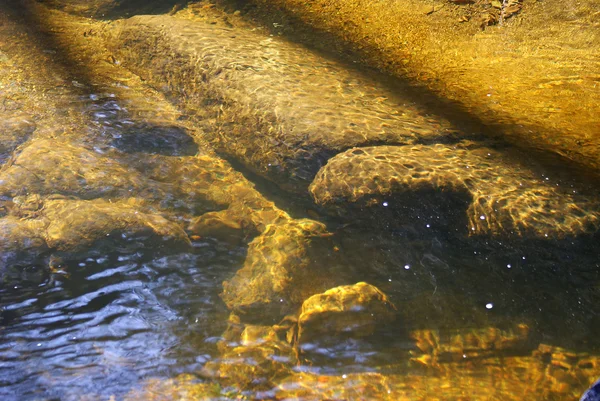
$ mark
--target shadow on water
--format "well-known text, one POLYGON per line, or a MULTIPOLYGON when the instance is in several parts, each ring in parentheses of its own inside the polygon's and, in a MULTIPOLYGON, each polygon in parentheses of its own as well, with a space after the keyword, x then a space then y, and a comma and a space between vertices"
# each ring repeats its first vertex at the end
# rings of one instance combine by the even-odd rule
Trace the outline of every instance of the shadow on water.
POLYGON ((198 153, 198 146, 190 135, 185 130, 180 127, 170 126, 148 126, 144 124, 139 124, 125 130, 124 132, 114 139, 112 143, 115 148, 127 153, 139 153, 157 154, 167 156, 192 156, 198 153))
MULTIPOLYGON (((108 97, 99 97, 89 71, 76 59, 74 54, 67 49, 56 39, 48 22, 36 14, 29 1, 19 0, 8 0, 0 4, 0 10, 6 14, 14 16, 13 20, 21 23, 31 34, 31 41, 36 44, 38 50, 52 51, 55 55, 48 63, 53 65, 53 72, 77 83, 69 88, 72 94, 86 100, 90 105, 90 120, 108 120, 99 122, 109 125, 119 120, 122 109, 119 105, 119 100, 112 95, 108 97)), ((190 135, 181 127, 153 125, 144 120, 129 126, 125 129, 119 129, 113 135, 113 141, 110 145, 126 153, 145 153, 169 156, 191 156, 197 153, 198 146, 190 135)), ((136 10, 136 12, 148 12, 152 9, 156 12, 164 12, 164 8, 175 2, 153 1, 132 2, 124 1, 113 5, 116 14, 120 10, 136 10)), ((107 131, 112 131, 112 127, 108 126, 107 131)))

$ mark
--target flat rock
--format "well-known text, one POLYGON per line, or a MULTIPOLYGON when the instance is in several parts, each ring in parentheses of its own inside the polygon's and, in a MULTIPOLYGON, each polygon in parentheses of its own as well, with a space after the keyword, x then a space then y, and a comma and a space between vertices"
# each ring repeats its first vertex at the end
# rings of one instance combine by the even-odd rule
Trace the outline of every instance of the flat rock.
POLYGON ((8 214, 0 219, 0 273, 14 264, 25 265, 39 261, 38 257, 52 252, 67 256, 71 254, 85 254, 104 241, 115 242, 153 238, 161 241, 154 247, 162 245, 169 252, 190 247, 190 242, 184 230, 178 225, 157 214, 145 212, 144 201, 137 199, 115 201, 101 200, 43 199, 35 194, 28 197, 16 197, 8 214))
POLYGON ((46 231, 46 241, 51 248, 61 251, 77 251, 84 250, 100 239, 106 239, 107 236, 118 235, 122 238, 129 238, 154 236, 168 243, 188 246, 190 242, 184 230, 176 224, 157 214, 144 213, 141 201, 133 199, 111 202, 99 199, 90 201, 70 200, 50 200, 43 203, 43 218, 49 222, 46 231))
POLYGON ((157 188, 148 183, 140 173, 121 164, 101 154, 71 143, 58 140, 46 139, 35 139, 21 149, 11 162, 6 165, 0 172, 0 194, 10 197, 32 194, 56 194, 69 195, 85 198, 116 195, 127 196, 144 191, 157 191, 157 188))

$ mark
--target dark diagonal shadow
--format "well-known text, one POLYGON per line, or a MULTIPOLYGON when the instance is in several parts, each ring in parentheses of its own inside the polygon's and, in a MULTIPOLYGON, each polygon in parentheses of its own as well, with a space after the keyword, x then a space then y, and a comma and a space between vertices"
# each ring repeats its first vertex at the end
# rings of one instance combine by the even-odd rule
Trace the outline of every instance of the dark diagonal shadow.
MULTIPOLYGON (((31 0, 7 0, 0 3, 0 11, 10 16, 12 20, 21 25, 31 36, 32 44, 31 51, 48 51, 54 54, 53 58, 47 60, 56 74, 78 82, 69 89, 73 95, 87 99, 95 95, 96 88, 91 73, 86 66, 76 59, 77 55, 68 49, 52 34, 53 30, 51 23, 36 13, 31 0)), ((198 147, 191 136, 182 127, 157 125, 142 121, 133 121, 133 125, 121 130, 113 140, 111 145, 125 153, 144 153, 171 156, 191 156, 197 153, 198 147)), ((109 8, 116 13, 127 10, 152 10, 159 12, 178 2, 174 1, 122 1, 110 2, 114 8, 109 8)), ((90 102, 104 112, 103 108, 117 108, 118 99, 99 99, 90 102)), ((90 2, 90 7, 95 8, 99 2, 90 2)), ((40 2, 54 4, 52 0, 40 2)))

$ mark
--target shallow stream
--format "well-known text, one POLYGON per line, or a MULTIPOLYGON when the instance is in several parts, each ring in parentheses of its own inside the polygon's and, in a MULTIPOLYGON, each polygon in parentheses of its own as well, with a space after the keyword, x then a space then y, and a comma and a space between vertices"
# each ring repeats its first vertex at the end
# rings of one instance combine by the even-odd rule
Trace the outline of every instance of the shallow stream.
MULTIPOLYGON (((541 149, 521 148, 476 131, 477 119, 458 121, 433 108, 371 69, 344 64, 233 20, 241 14, 203 2, 188 4, 182 15, 106 21, 78 17, 33 1, 5 0, 0 7, 0 304, 0 400, 176 400, 203 399, 576 400, 600 375, 600 187, 595 174, 541 149), (309 311, 309 300, 331 288, 352 292, 360 281, 370 283, 384 298, 385 309, 365 303, 319 319, 326 301, 309 311), (192 79, 183 53, 204 56, 207 77, 192 79), (145 33, 152 45, 143 53, 145 33)), ((66 2, 68 11, 77 10, 78 1, 66 2)))

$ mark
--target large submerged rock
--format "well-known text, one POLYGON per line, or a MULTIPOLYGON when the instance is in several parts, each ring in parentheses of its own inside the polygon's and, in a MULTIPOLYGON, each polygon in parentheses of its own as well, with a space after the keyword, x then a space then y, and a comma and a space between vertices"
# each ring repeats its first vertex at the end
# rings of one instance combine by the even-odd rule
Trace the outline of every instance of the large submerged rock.
POLYGON ((288 188, 304 189, 322 164, 335 153, 352 146, 380 143, 404 144, 444 136, 451 125, 441 119, 433 121, 406 99, 399 88, 388 88, 377 81, 339 63, 323 58, 301 46, 243 27, 234 27, 200 21, 164 16, 138 16, 111 24, 106 31, 107 43, 119 61, 166 92, 207 128, 206 133, 219 150, 239 160, 252 169, 288 188))
POLYGON ((600 56, 600 32, 596 10, 600 5, 598 0, 567 2, 560 0, 531 1, 527 0, 485 1, 454 0, 446 1, 412 0, 391 2, 364 0, 253 0, 248 8, 249 17, 261 21, 275 34, 281 34, 327 51, 335 50, 355 62, 361 62, 417 84, 420 95, 434 94, 438 99, 449 99, 441 107, 448 118, 462 119, 473 115, 484 123, 484 130, 498 135, 518 146, 538 152, 558 153, 566 159, 585 166, 597 176, 600 166, 600 143, 598 109, 600 94, 597 87, 600 67, 596 61, 600 56))
POLYGON ((439 145, 387 146, 354 148, 335 156, 320 171, 309 188, 317 203, 333 207, 339 214, 371 206, 372 213, 387 218, 385 224, 415 224, 421 227, 442 227, 461 230, 473 234, 529 234, 539 237, 574 235, 596 231, 600 223, 600 203, 596 197, 578 193, 560 182, 560 177, 549 177, 533 163, 517 168, 513 160, 493 149, 466 144, 439 145))
POLYGON ((218 359, 208 362, 202 370, 202 374, 234 388, 251 389, 255 391, 272 389, 278 381, 292 374, 292 369, 298 362, 297 354, 292 345, 280 339, 275 329, 269 326, 251 325, 242 325, 238 316, 232 315, 229 320, 229 327, 223 335, 223 340, 219 344, 221 355, 218 359))
POLYGON ((190 245, 189 240, 184 230, 178 225, 157 214, 143 212, 143 201, 134 199, 113 202, 105 200, 80 201, 66 200, 50 200, 43 203, 42 218, 48 221, 46 232, 46 241, 51 248, 61 251, 73 251, 84 250, 100 239, 115 235, 131 239, 138 236, 143 237, 154 236, 162 240, 183 246, 190 245))

